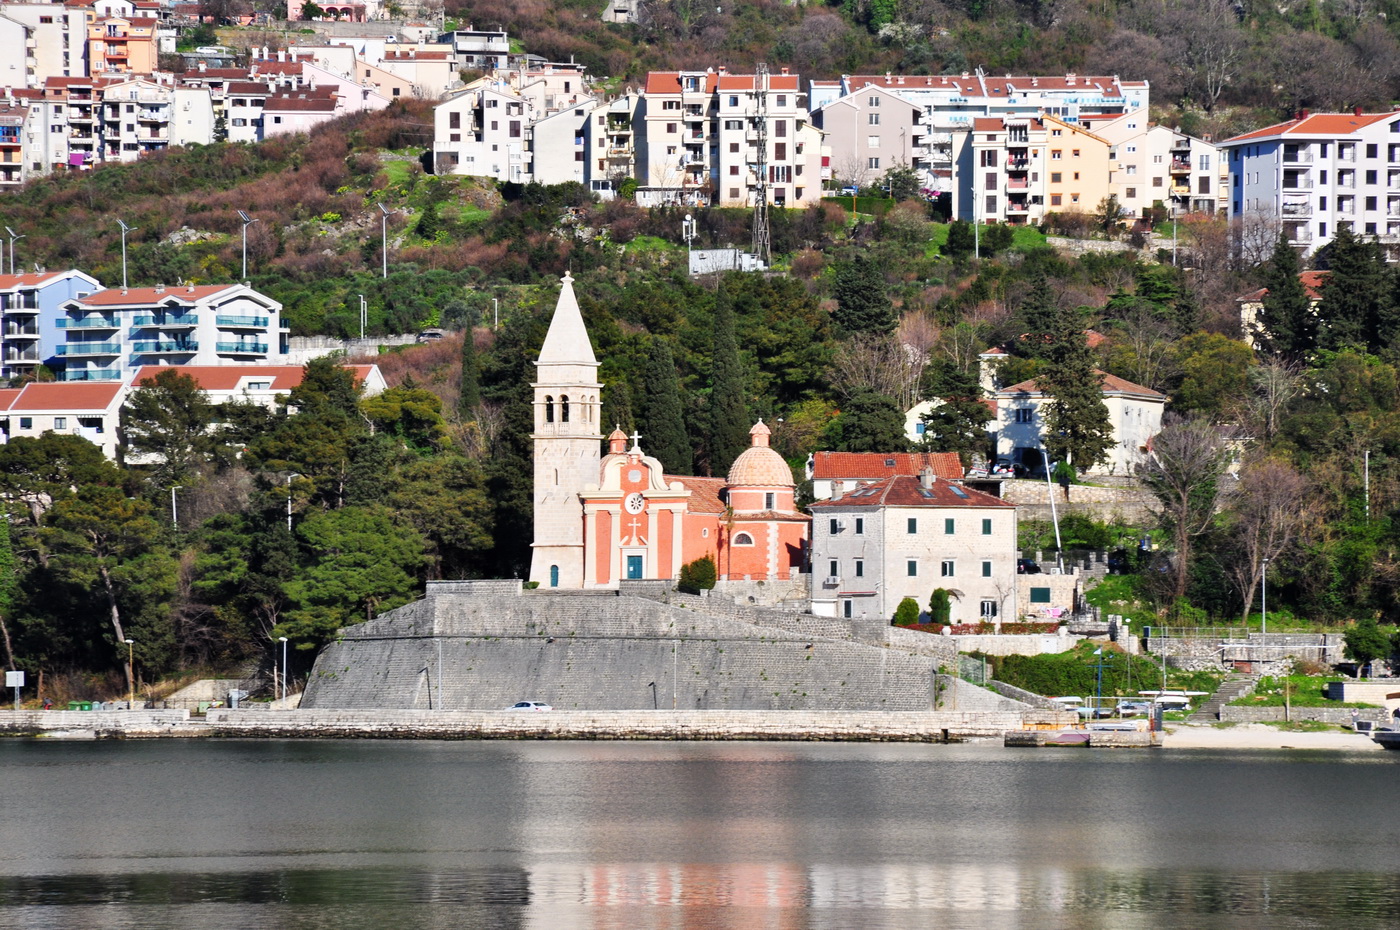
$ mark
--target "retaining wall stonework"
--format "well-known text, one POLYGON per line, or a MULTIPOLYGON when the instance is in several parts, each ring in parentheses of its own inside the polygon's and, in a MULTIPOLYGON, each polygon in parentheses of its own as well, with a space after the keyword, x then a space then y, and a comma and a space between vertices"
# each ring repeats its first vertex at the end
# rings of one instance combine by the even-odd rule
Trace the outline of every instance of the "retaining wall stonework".
POLYGON ((1391 721, 1390 712, 1383 708, 1367 709, 1358 707, 1356 719, 1352 717, 1352 708, 1292 707, 1285 716, 1285 707, 1255 707, 1227 705, 1221 708, 1220 721, 1243 722, 1277 722, 1286 720, 1297 721, 1316 721, 1343 726, 1352 724, 1353 719, 1372 722, 1378 725, 1389 725, 1391 721))

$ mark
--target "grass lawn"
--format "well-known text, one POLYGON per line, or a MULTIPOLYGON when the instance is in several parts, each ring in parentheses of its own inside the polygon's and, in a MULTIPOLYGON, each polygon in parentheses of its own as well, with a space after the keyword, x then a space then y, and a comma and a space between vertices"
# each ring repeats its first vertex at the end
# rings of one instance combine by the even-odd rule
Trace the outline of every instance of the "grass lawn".
POLYGON ((641 235, 635 237, 631 242, 627 243, 628 250, 635 252, 659 252, 676 250, 682 248, 662 238, 654 236, 641 235))
POLYGON ((381 169, 387 176, 389 186, 409 183, 412 176, 409 162, 394 160, 381 163, 381 169))
POLYGON ((1285 705, 1285 685, 1288 691, 1288 703, 1294 707, 1322 707, 1367 708, 1375 706, 1365 703, 1332 701, 1324 697, 1323 690, 1326 683, 1345 680, 1339 676, 1318 676, 1292 675, 1288 676, 1263 676, 1254 692, 1232 702, 1232 706, 1263 707, 1280 707, 1285 705))

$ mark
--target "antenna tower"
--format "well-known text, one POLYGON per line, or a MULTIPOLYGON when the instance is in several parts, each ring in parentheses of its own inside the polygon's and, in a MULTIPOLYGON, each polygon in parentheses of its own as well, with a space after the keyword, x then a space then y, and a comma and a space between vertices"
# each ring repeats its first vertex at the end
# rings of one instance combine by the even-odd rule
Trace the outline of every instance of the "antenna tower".
POLYGON ((754 137, 757 148, 755 170, 757 178, 753 218, 752 241, 752 252, 767 267, 771 265, 771 243, 768 208, 768 109, 767 104, 769 75, 766 63, 758 62, 754 78, 755 105, 754 114, 754 137))

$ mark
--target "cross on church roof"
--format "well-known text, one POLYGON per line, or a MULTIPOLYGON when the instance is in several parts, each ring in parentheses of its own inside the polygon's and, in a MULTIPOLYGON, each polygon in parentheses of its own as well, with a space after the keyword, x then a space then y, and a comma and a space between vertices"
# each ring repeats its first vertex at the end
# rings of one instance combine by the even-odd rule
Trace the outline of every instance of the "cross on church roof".
POLYGON ((633 449, 630 451, 640 452, 639 442, 640 444, 640 434, 634 427, 634 432, 631 437, 633 444, 633 449))

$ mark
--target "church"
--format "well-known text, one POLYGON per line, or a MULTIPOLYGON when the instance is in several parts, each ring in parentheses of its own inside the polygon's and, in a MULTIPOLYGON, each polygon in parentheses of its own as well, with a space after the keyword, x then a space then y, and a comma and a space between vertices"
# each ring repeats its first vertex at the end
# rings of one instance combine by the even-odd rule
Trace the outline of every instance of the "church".
POLYGON ((602 453, 601 394, 597 363, 572 286, 572 277, 566 274, 548 332, 537 361, 537 380, 532 384, 534 417, 534 536, 529 580, 544 588, 585 589, 616 588, 620 580, 677 579, 682 566, 705 556, 713 558, 720 580, 790 581, 806 571, 810 518, 797 510, 793 475, 784 458, 769 446, 771 431, 761 420, 750 431, 751 446, 737 457, 725 479, 667 475, 658 459, 644 453, 641 436, 616 429, 608 436, 606 456, 602 453))

